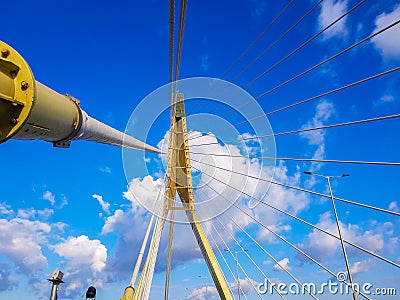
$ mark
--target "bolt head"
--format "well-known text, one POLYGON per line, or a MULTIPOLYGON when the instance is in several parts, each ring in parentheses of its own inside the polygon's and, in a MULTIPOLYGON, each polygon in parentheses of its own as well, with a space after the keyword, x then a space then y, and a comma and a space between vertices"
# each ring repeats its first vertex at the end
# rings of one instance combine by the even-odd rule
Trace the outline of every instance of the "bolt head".
POLYGON ((18 123, 18 119, 17 118, 13 118, 10 120, 11 124, 16 125, 18 123))
POLYGON ((24 91, 28 89, 29 85, 29 83, 25 81, 22 81, 21 84, 21 89, 24 91))
POLYGON ((3 58, 7 58, 9 56, 10 52, 8 49, 5 49, 1 50, 1 55, 3 58))

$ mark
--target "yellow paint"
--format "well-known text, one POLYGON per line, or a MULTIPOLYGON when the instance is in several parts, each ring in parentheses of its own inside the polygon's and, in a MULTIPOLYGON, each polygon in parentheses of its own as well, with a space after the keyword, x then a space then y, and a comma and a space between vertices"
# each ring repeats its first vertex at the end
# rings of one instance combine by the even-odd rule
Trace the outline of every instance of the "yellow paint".
POLYGON ((132 300, 133 298, 134 292, 134 288, 130 286, 129 286, 125 289, 124 294, 120 299, 121 300, 132 300))
POLYGON ((0 142, 3 142, 10 138, 29 140, 32 139, 39 139, 52 142, 56 142, 71 139, 77 131, 82 121, 81 111, 77 102, 73 97, 60 94, 46 86, 35 80, 31 70, 28 64, 18 52, 4 42, 0 41, 0 142))
POLYGON ((167 198, 173 199, 177 191, 183 204, 186 209, 186 213, 199 246, 212 277, 218 292, 221 299, 232 299, 232 296, 216 258, 199 221, 194 206, 194 201, 190 162, 188 138, 185 113, 184 104, 184 99, 182 94, 177 94, 175 103, 172 108, 171 133, 169 152, 167 182, 167 198))
POLYGON ((20 54, 4 42, 0 41, 0 143, 8 139, 17 133, 29 117, 35 100, 35 82, 34 77, 29 66, 20 54))

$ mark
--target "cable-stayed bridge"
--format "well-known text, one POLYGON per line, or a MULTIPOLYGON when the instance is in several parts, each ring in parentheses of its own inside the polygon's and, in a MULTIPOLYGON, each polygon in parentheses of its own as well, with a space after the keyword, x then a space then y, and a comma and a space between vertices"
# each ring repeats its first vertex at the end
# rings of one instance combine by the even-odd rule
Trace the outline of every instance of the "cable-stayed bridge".
MULTIPOLYGON (((349 179, 345 171, 348 166, 358 166, 367 172, 376 168, 394 169, 400 166, 399 159, 386 161, 383 156, 368 160, 355 157, 341 159, 332 152, 330 158, 323 155, 301 156, 283 155, 279 147, 280 139, 303 137, 310 144, 330 130, 362 130, 379 126, 398 127, 399 111, 330 123, 316 115, 314 121, 297 128, 291 125, 294 120, 276 121, 288 126, 274 133, 268 119, 314 103, 329 105, 323 101, 326 97, 351 98, 354 90, 371 89, 377 81, 392 80, 398 73, 400 66, 387 64, 384 70, 367 75, 364 70, 359 72, 359 77, 322 91, 316 86, 314 94, 295 98, 291 94, 281 103, 271 105, 271 110, 260 109, 259 104, 280 91, 279 98, 285 97, 285 89, 306 77, 311 81, 329 71, 330 64, 348 63, 343 57, 355 55, 374 40, 398 28, 400 20, 395 19, 364 36, 358 36, 354 41, 337 45, 321 60, 295 68, 289 77, 276 76, 264 91, 253 97, 245 92, 265 78, 272 77, 294 57, 300 57, 305 49, 339 26, 344 20, 370 4, 366 0, 352 2, 348 9, 303 40, 292 40, 287 44, 287 37, 296 30, 322 6, 325 0, 310 2, 305 10, 296 14, 291 11, 296 1, 287 1, 276 15, 219 79, 180 79, 181 56, 185 54, 184 44, 186 15, 191 11, 187 1, 182 0, 177 6, 174 1, 169 1, 169 83, 162 92, 170 117, 169 131, 160 151, 136 139, 132 141, 121 133, 117 133, 86 116, 72 96, 67 99, 73 121, 71 128, 47 128, 45 123, 36 123, 41 113, 29 114, 29 104, 3 92, 2 107, 12 107, 8 111, 29 118, 19 127, 20 119, 14 116, 3 126, 10 134, 3 138, 39 138, 53 142, 57 146, 66 146, 72 140, 81 138, 126 147, 145 150, 158 151, 165 162, 163 184, 155 201, 144 206, 152 213, 138 256, 132 254, 133 270, 131 279, 121 299, 151 299, 151 289, 162 233, 167 231, 168 243, 164 299, 169 299, 172 293, 170 283, 174 273, 172 265, 174 254, 174 223, 187 223, 187 230, 192 230, 210 274, 202 297, 206 298, 237 299, 292 298, 286 291, 279 287, 279 282, 299 287, 303 297, 317 299, 326 297, 318 294, 318 287, 308 284, 315 279, 314 274, 307 275, 292 266, 288 258, 289 253, 304 264, 311 265, 313 272, 342 285, 347 291, 347 298, 360 299, 375 299, 373 295, 360 288, 367 281, 358 277, 359 268, 369 268, 361 264, 384 265, 383 270, 398 270, 400 266, 396 250, 371 246, 374 238, 371 226, 357 216, 351 219, 344 215, 353 211, 361 215, 383 214, 387 222, 398 223, 399 212, 395 204, 384 202, 379 206, 364 195, 356 200, 336 196, 335 190, 349 179), (316 254, 323 243, 334 244, 336 250, 331 262, 316 254), (265 64, 264 58, 282 44, 286 43, 277 59, 265 64), (284 176, 283 171, 290 163, 299 168, 296 173, 301 179, 284 176), (291 25, 274 35, 274 30, 289 13, 291 25), (309 219, 300 213, 307 205, 321 217, 309 219), (291 232, 301 232, 308 244, 295 239, 291 232), (260 72, 249 79, 246 75, 256 66, 260 72), (269 42, 255 55, 260 43, 269 36, 269 42), (270 265, 275 272, 267 271, 266 265, 270 265), (256 282, 253 278, 263 278, 264 282, 256 282), (354 258, 364 257, 362 264, 354 258), (111 139, 120 134, 117 142, 111 139), (361 238, 355 234, 362 231, 361 238)), ((25 98, 36 97, 28 94, 30 86, 39 86, 37 97, 47 103, 52 93, 31 78, 27 70, 24 78, 18 81, 18 90, 25 98)), ((2 51, 3 69, 15 73, 17 65, 9 65, 10 55, 2 51)), ((4 77, 2 86, 9 86, 8 78, 4 77)), ((323 106, 317 106, 319 113, 323 115, 323 106)), ((372 179, 366 186, 373 185, 372 179)))

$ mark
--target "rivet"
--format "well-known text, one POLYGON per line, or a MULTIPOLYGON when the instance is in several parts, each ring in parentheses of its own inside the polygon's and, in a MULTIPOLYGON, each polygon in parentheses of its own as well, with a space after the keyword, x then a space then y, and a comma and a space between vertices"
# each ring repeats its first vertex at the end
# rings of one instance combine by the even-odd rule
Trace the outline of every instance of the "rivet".
POLYGON ((21 89, 24 91, 28 89, 29 85, 29 83, 25 81, 22 81, 21 84, 21 89))
POLYGON ((17 118, 13 118, 10 120, 11 124, 16 125, 18 123, 18 119, 17 118))
POLYGON ((1 55, 3 58, 7 58, 9 56, 10 52, 8 49, 5 49, 1 50, 1 55))

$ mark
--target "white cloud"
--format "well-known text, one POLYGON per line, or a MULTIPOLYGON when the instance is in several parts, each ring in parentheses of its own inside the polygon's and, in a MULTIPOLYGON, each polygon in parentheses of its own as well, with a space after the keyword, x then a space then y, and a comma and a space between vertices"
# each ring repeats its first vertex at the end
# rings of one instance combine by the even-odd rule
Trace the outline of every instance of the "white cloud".
POLYGON ((47 265, 47 259, 43 254, 41 245, 46 242, 46 235, 50 232, 51 228, 48 224, 38 221, 31 221, 19 218, 15 218, 10 220, 0 219, 0 254, 4 255, 10 259, 23 273, 30 273, 42 269, 47 265))
MULTIPOLYGON (((259 282, 256 282, 254 279, 250 278, 240 278, 239 280, 240 284, 240 288, 243 293, 245 294, 249 294, 250 292, 254 292, 255 290, 254 288, 258 289, 257 288, 259 282)), ((230 286, 232 290, 238 289, 237 288, 237 280, 235 281, 230 283, 230 286)), ((246 270, 245 267, 244 269, 246 270)))
POLYGON ((368 260, 364 260, 355 262, 351 267, 350 269, 353 276, 357 274, 366 272, 371 268, 372 264, 371 260, 369 258, 368 260))
POLYGON ((39 217, 43 219, 47 219, 48 218, 55 213, 53 209, 46 208, 42 210, 36 210, 32 208, 28 208, 30 209, 18 209, 17 216, 18 218, 27 219, 35 219, 33 218, 39 217))
MULTIPOLYGON (((326 0, 322 2, 320 14, 318 18, 319 29, 322 29, 326 27, 330 24, 337 19, 347 11, 348 4, 348 0, 326 0)), ((334 37, 343 37, 347 35, 348 31, 346 27, 346 23, 347 17, 346 16, 326 31, 324 33, 324 38, 327 39, 334 37)))
POLYGON ((104 269, 107 256, 107 250, 105 246, 98 240, 90 240, 86 235, 82 235, 77 237, 70 237, 65 241, 54 246, 54 252, 63 257, 69 259, 69 267, 79 267, 88 266, 95 272, 100 272, 104 269))
POLYGON ((119 209, 115 211, 113 215, 107 218, 105 223, 102 229, 102 234, 106 234, 114 231, 117 223, 122 222, 121 218, 124 214, 124 211, 119 209))
POLYGON ((68 200, 66 196, 64 195, 60 195, 62 196, 61 203, 58 207, 55 208, 60 209, 67 205, 68 205, 68 200))
MULTIPOLYGON (((223 212, 230 204, 225 198, 229 199, 268 225, 277 232, 287 232, 291 227, 287 224, 282 222, 283 215, 264 205, 259 205, 252 211, 248 209, 249 198, 234 189, 242 191, 262 200, 269 188, 269 183, 251 178, 234 173, 248 174, 257 178, 271 179, 274 173, 272 166, 263 166, 258 159, 249 159, 241 154, 247 149, 240 149, 234 145, 223 145, 217 144, 198 146, 194 145, 213 143, 217 141, 216 137, 210 133, 194 140, 191 146, 193 171, 199 168, 202 172, 194 172, 194 184, 199 188, 195 190, 196 203, 207 201, 205 205, 197 205, 196 208, 200 219, 206 219, 214 212, 223 212), (210 174, 218 180, 211 178, 204 173, 210 174), (236 157, 225 156, 227 153, 236 157), (214 156, 219 153, 223 156, 214 156), (226 186, 232 185, 235 189, 226 186), (225 171, 220 168, 233 171, 225 171), (193 154, 197 152, 202 154, 193 154)), ((149 220, 149 214, 140 204, 144 204, 149 210, 153 208, 159 192, 163 187, 161 178, 154 178, 149 175, 142 179, 138 178, 132 179, 129 184, 128 191, 123 193, 124 198, 131 202, 129 207, 122 207, 107 218, 102 230, 102 234, 114 233, 120 236, 115 254, 110 263, 114 267, 110 271, 118 277, 126 276, 132 271, 123 262, 127 259, 131 259, 132 253, 137 253, 149 220), (126 248, 132 249, 128 254, 126 248)), ((189 225, 176 223, 174 233, 174 245, 174 258, 173 267, 188 261, 194 261, 202 256, 192 231, 189 225)), ((286 211, 297 214, 308 206, 309 200, 306 194, 298 192, 277 186, 271 186, 266 202, 286 211)), ((288 177, 288 171, 282 163, 276 170, 274 179, 280 182, 290 184, 299 184, 299 173, 288 177)), ((229 213, 234 221, 243 227, 255 225, 254 221, 236 208, 230 207, 229 213)), ((163 271, 167 252, 167 233, 163 232, 156 268, 156 271, 163 271)), ((221 221, 234 236, 239 231, 232 220, 225 214, 219 216, 221 221)), ((218 245, 223 245, 222 241, 215 235, 209 222, 203 222, 203 229, 208 236, 212 233, 218 245)), ((257 238, 266 240, 271 239, 263 228, 256 227, 257 238)), ((176 220, 187 221, 186 215, 182 212, 176 212, 176 220)), ((158 144, 160 149, 166 147, 164 141, 168 141, 170 135, 166 134, 163 140, 158 144)), ((224 234, 224 241, 229 244, 233 240, 229 234, 224 234)), ((196 132, 190 132, 189 137, 200 134, 196 132)), ((252 206, 258 202, 252 200, 252 206)), ((161 158, 165 162, 166 156, 161 158)), ((257 145, 252 143, 251 148, 257 145)), ((217 224, 214 219, 213 225, 217 224)))
MULTIPOLYGON (((272 173, 276 182, 295 185, 300 183, 298 174, 289 178, 287 168, 282 164, 277 167, 274 174, 272 167, 263 165, 256 159, 249 159, 241 155, 240 149, 233 145, 217 145, 213 144, 205 146, 191 146, 192 152, 204 154, 192 154, 192 165, 196 168, 200 169, 205 173, 200 175, 199 189, 195 193, 197 200, 206 198, 211 199, 210 204, 199 210, 204 215, 213 211, 223 212, 229 203, 225 198, 233 202, 236 198, 236 204, 276 232, 288 231, 290 226, 281 222, 282 214, 265 205, 258 205, 257 199, 263 199, 269 204, 281 209, 295 214, 307 207, 309 201, 307 195, 279 186, 268 183, 254 178, 272 179, 272 173), (233 172, 251 175, 245 179, 242 175, 238 175, 233 172), (220 167, 234 172, 222 171, 220 167), (198 161, 207 162, 210 166, 198 162, 198 161), (215 179, 203 174, 212 174, 215 179), (246 194, 253 196, 255 200, 250 198, 246 194), (243 190, 245 195, 236 190, 243 190), (254 208, 251 212, 249 206, 254 208), (233 187, 236 189, 229 188, 228 185, 233 187), (219 195, 214 192, 218 190, 219 195), (229 155, 235 156, 233 159, 229 155)), ((218 217, 234 236, 239 230, 232 219, 240 226, 245 228, 256 223, 255 221, 233 206, 229 211, 230 218, 227 214, 223 214, 218 217)), ((260 225, 256 233, 258 241, 271 241, 274 236, 260 225)), ((217 139, 211 133, 195 140, 197 145, 215 143, 217 139)), ((232 240, 230 235, 225 237, 228 243, 232 240)), ((222 241, 217 238, 217 245, 223 245, 222 241)), ((247 134, 243 134, 244 139, 251 136, 247 134)), ((255 147, 257 143, 252 143, 251 147, 255 147)), ((194 136, 199 133, 190 133, 194 136)), ((250 150, 255 153, 254 149, 250 150)))
POLYGON ((396 201, 392 201, 389 205, 388 209, 396 212, 399 212, 400 210, 396 201))
POLYGON ((215 286, 204 286, 202 287, 193 289, 189 295, 188 294, 188 299, 193 300, 200 300, 215 299, 219 299, 219 295, 217 289, 216 290, 215 286))
POLYGON ((57 206, 55 206, 56 202, 56 198, 54 194, 51 191, 47 190, 43 193, 42 199, 45 200, 49 201, 51 205, 55 207, 56 209, 60 209, 67 205, 68 204, 68 200, 66 196, 62 194, 61 195, 61 203, 57 206))
POLYGON ((107 248, 98 240, 90 240, 85 234, 77 237, 70 237, 66 240, 58 244, 53 247, 55 253, 67 259, 65 267, 65 276, 68 280, 66 287, 66 294, 71 295, 75 295, 79 294, 90 285, 102 286, 105 279, 105 273, 103 272, 106 266, 107 254, 107 248), (85 277, 85 281, 81 279, 85 277))
POLYGON ((38 216, 44 219, 46 219, 53 215, 54 214, 54 210, 52 209, 46 208, 42 210, 38 210, 35 212, 39 215, 38 216))
MULTIPOLYGON (((397 25, 378 35, 371 40, 377 50, 379 51, 384 58, 389 59, 393 58, 400 59, 400 26, 397 25)), ((375 22, 375 27, 374 32, 378 31, 382 29, 400 19, 400 5, 397 5, 392 11, 388 13, 384 13, 376 17, 375 22)))
POLYGON ((42 199, 49 201, 51 205, 54 205, 55 203, 55 197, 52 192, 51 192, 47 190, 43 194, 42 199))
POLYGON ((59 222, 51 224, 40 221, 40 219, 47 219, 54 213, 53 209, 46 208, 42 210, 36 210, 32 208, 26 209, 18 209, 16 218, 13 211, 7 204, 2 203, 6 210, 8 219, 0 219, 0 255, 2 262, 6 261, 8 265, 0 263, 0 291, 11 289, 16 286, 19 280, 19 273, 26 274, 29 278, 29 282, 32 287, 38 294, 42 294, 43 286, 41 283, 43 279, 43 270, 48 264, 46 255, 43 248, 51 248, 52 241, 59 238, 58 234, 63 232, 66 224, 59 222))
POLYGON ((103 173, 110 174, 112 173, 112 171, 110 167, 105 165, 106 166, 103 166, 99 167, 99 171, 103 173))
POLYGON ((100 205, 104 212, 107 212, 105 213, 110 214, 110 204, 104 200, 103 201, 103 197, 101 195, 93 194, 92 197, 98 201, 100 205))
MULTIPOLYGON (((127 192, 123 193, 124 197, 132 203, 128 208, 116 210, 113 215, 107 218, 102 231, 103 235, 112 232, 116 234, 121 238, 118 239, 114 257, 110 258, 110 263, 113 267, 108 270, 114 278, 124 278, 132 272, 132 267, 126 264, 126 261, 132 261, 132 256, 137 254, 142 243, 144 235, 148 225, 150 217, 146 210, 140 204, 136 199, 142 196, 144 201, 154 202, 157 198, 159 188, 157 188, 161 183, 162 179, 154 179, 150 176, 146 176, 143 180, 137 179, 133 179, 130 183, 127 192), (127 247, 131 251, 126 251, 127 247)), ((177 223, 174 229, 174 255, 173 268, 187 261, 196 259, 201 257, 201 253, 195 239, 193 232, 188 224, 181 224, 177 223)), ((159 250, 156 267, 156 272, 164 271, 167 254, 168 230, 164 230, 161 240, 159 250)))
MULTIPOLYGON (((193 289, 190 294, 189 293, 188 299, 193 300, 220 299, 218 292, 214 285, 208 285, 206 286, 201 286, 203 287, 193 289)), ((251 278, 240 278, 239 280, 241 293, 248 294, 253 291, 254 291, 254 288, 257 288, 258 282, 257 282, 251 278)), ((238 285, 237 281, 236 281, 229 283, 231 290, 236 291, 238 286, 238 285)))
POLYGON ((128 191, 123 193, 124 198, 130 201, 136 208, 140 204, 152 211, 158 199, 158 194, 163 185, 161 177, 154 180, 151 175, 146 175, 142 180, 139 178, 134 178, 129 184, 128 191))
MULTIPOLYGON (((330 102, 326 100, 321 100, 316 108, 315 114, 312 119, 302 126, 302 129, 320 127, 325 125, 327 121, 331 118, 335 111, 334 105, 330 102)), ((325 156, 325 136, 326 130, 314 130, 300 133, 300 137, 301 137, 307 140, 309 145, 316 146, 317 147, 311 159, 323 159, 325 156)), ((317 171, 321 167, 321 163, 312 163, 310 167, 309 171, 317 171)), ((311 178, 306 185, 309 187, 313 186, 315 183, 315 178, 311 178)))
POLYGON ((25 219, 29 219, 34 217, 36 215, 36 211, 32 208, 28 209, 19 209, 17 213, 17 217, 25 219))
MULTIPOLYGON (((374 252, 383 249, 385 244, 384 237, 382 232, 384 228, 388 227, 391 224, 384 224, 380 227, 375 225, 375 231, 369 230, 364 230, 357 225, 340 223, 343 238, 369 250, 374 252)), ((298 245, 308 254, 317 260, 321 260, 326 261, 337 254, 336 251, 338 251, 340 247, 340 241, 314 228, 311 233, 308 234, 304 242, 298 245)), ((321 217, 316 226, 338 236, 338 232, 336 222, 332 220, 330 212, 326 212, 319 216, 321 217)), ((356 251, 352 248, 348 247, 348 253, 354 250, 354 255, 360 255, 360 251, 356 251)))
POLYGON ((13 288, 18 286, 19 283, 17 279, 12 275, 10 271, 9 272, 10 267, 9 265, 0 263, 0 292, 8 290, 12 290, 13 288))
MULTIPOLYGON (((332 103, 326 100, 321 100, 316 108, 315 114, 312 119, 302 126, 302 128, 310 128, 322 126, 331 118, 335 111, 334 107, 332 103)), ((318 146, 325 143, 325 130, 315 130, 313 131, 309 131, 300 133, 301 137, 307 139, 309 144, 318 146)))
POLYGON ((291 269, 289 265, 289 261, 290 262, 288 258, 283 258, 282 260, 278 261, 278 263, 273 266, 273 270, 278 271, 282 271, 284 272, 283 268, 287 269, 285 270, 289 270, 291 269))
POLYGON ((0 215, 10 215, 14 214, 14 212, 9 205, 8 205, 4 202, 2 203, 0 203, 0 215))
MULTIPOLYGON (((134 179, 129 183, 128 190, 123 193, 124 198, 130 202, 129 206, 125 205, 114 211, 112 215, 107 218, 102 230, 102 235, 112 233, 118 236, 118 238, 114 256, 109 258, 108 264, 113 266, 107 271, 113 279, 125 279, 132 271, 132 266, 126 264, 126 261, 131 261, 134 256, 138 253, 150 218, 145 208, 138 202, 137 198, 142 197, 141 200, 155 203, 158 192, 157 186, 163 181, 160 179, 154 179, 150 176, 147 176, 141 180, 138 178, 134 179), (130 248, 130 252, 125 250, 130 248)), ((159 255, 158 262, 162 260, 159 255)))

